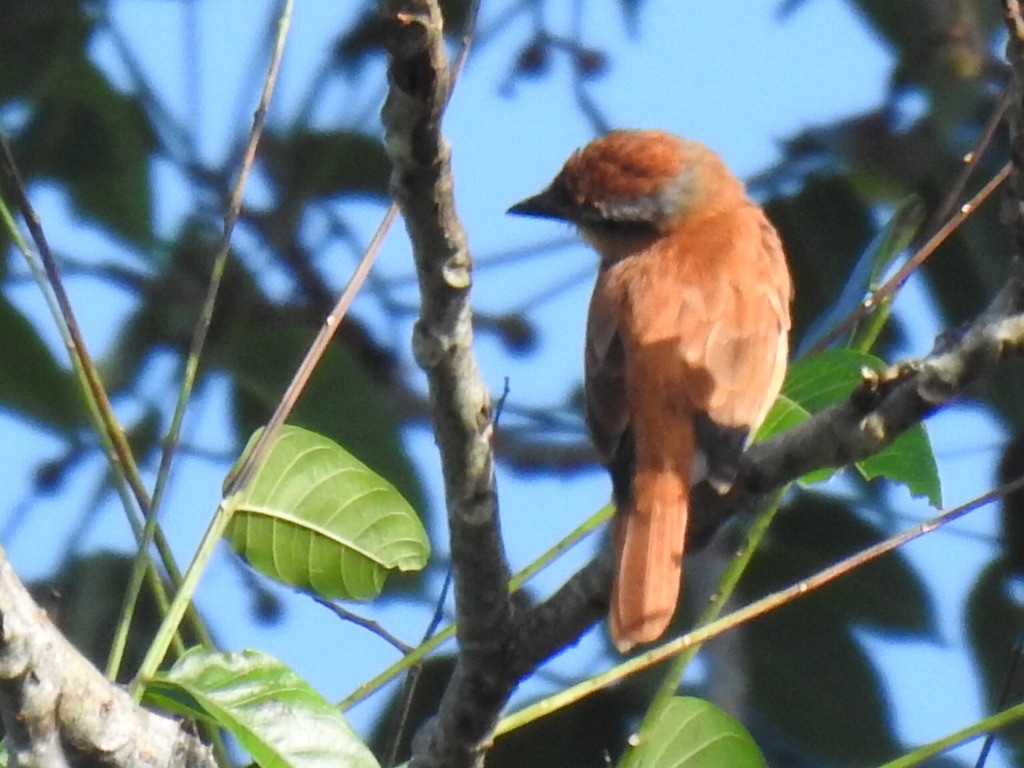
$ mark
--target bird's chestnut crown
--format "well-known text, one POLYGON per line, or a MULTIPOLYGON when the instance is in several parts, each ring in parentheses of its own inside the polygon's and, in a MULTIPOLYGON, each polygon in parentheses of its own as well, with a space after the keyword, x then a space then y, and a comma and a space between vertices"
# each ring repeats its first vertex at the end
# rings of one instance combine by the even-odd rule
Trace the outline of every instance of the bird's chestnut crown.
POLYGON ((573 154, 550 185, 539 194, 522 201, 509 209, 509 213, 567 220, 585 229, 615 228, 663 231, 699 204, 708 203, 708 191, 713 189, 718 196, 732 192, 744 195, 742 185, 732 177, 716 154, 699 142, 680 139, 663 131, 649 130, 618 130, 594 141, 573 154))

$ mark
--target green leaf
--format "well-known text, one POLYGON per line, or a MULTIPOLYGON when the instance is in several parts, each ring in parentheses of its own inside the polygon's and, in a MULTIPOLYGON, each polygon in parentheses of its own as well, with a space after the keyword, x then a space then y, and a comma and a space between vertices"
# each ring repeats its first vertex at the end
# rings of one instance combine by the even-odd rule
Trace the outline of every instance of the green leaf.
POLYGON ((259 651, 249 650, 238 653, 218 653, 196 648, 183 655, 168 672, 158 675, 146 684, 146 702, 191 718, 200 718, 228 730, 262 768, 296 768, 338 766, 349 768, 378 768, 379 764, 351 728, 342 714, 314 690, 308 683, 279 661, 259 651))
POLYGON ((0 408, 8 408, 19 416, 55 430, 66 432, 80 425, 85 413, 82 399, 79 394, 74 376, 60 364, 23 314, 2 296, 0 296, 0 408))
POLYGON ((389 570, 420 570, 429 556, 428 539, 418 516, 393 486, 335 443, 315 433, 293 426, 285 426, 273 443, 263 463, 247 487, 225 501, 234 514, 226 535, 233 549, 260 572, 280 582, 313 592, 324 598, 370 599, 379 593, 389 570))
POLYGON ((692 697, 674 697, 659 716, 641 736, 641 743, 634 754, 634 764, 642 768, 722 768, 726 766, 742 766, 746 768, 756 768, 767 764, 750 735, 740 723, 710 702, 692 697))
MULTIPOLYGON (((350 317, 345 320, 352 341, 344 341, 346 327, 339 328, 339 342, 330 344, 289 419, 291 423, 311 429, 344 446, 373 470, 389 480, 417 510, 424 511, 427 505, 421 483, 402 441, 401 424, 393 404, 381 384, 380 372, 371 370, 374 365, 389 366, 388 360, 372 360, 368 354, 358 352, 358 324, 350 317)), ((273 321, 248 322, 234 330, 223 349, 224 368, 232 375, 233 408, 237 435, 243 440, 265 423, 315 334, 315 327, 297 323, 283 314, 269 314, 273 321)))
POLYGON ((807 419, 810 415, 806 409, 785 395, 779 395, 761 426, 757 432, 754 441, 761 442, 769 439, 777 434, 793 428, 807 419))
MULTIPOLYGON (((790 365, 782 393, 794 404, 810 412, 819 411, 846 399, 862 381, 864 368, 878 369, 884 367, 884 362, 874 356, 850 349, 831 349, 815 355, 798 359, 790 365)), ((878 453, 854 465, 867 480, 882 476, 905 485, 914 496, 926 496, 935 507, 941 506, 941 485, 936 461, 924 426, 920 424, 908 430, 878 453)))
POLYGON ((905 485, 913 496, 925 496, 933 507, 939 508, 942 504, 941 484, 935 459, 928 435, 923 425, 918 424, 897 437, 893 442, 880 452, 857 463, 856 467, 866 479, 871 480, 881 476, 905 485))
POLYGON ((879 368, 884 366, 884 362, 874 356, 848 349, 832 349, 810 356, 801 357, 790 364, 782 392, 811 413, 819 411, 846 399, 863 380, 862 370, 866 367, 879 368))

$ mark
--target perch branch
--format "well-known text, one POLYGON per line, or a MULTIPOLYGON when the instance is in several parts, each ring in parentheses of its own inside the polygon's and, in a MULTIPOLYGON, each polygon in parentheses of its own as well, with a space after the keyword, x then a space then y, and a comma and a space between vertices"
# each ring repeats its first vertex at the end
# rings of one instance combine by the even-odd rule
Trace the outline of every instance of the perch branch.
POLYGON ((384 0, 380 10, 388 26, 389 92, 382 111, 386 148, 393 165, 391 190, 402 212, 412 245, 421 297, 420 316, 414 328, 413 354, 428 378, 434 432, 441 456, 452 555, 459 659, 436 718, 415 736, 412 764, 416 768, 480 765, 500 709, 513 685, 505 656, 513 625, 513 605, 507 590, 510 574, 500 533, 493 461, 491 401, 472 354, 472 327, 469 294, 472 278, 472 264, 464 231, 455 212, 449 146, 440 133, 440 122, 451 89, 439 5, 426 0, 384 0))
POLYGON ((139 768, 216 766, 211 753, 184 723, 152 713, 134 704, 126 691, 110 682, 68 642, 31 597, 15 573, 4 551, 0 551, 0 706, 12 765, 35 768, 57 768, 74 765, 101 765, 116 768, 139 768))

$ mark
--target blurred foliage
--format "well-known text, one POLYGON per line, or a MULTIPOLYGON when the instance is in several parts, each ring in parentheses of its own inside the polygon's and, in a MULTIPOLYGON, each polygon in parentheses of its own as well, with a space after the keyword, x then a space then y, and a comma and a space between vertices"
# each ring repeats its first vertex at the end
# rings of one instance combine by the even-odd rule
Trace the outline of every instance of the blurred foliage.
MULTIPOLYGON (((105 667, 132 568, 133 557, 109 551, 99 551, 91 554, 69 557, 51 577, 28 585, 31 593, 66 637, 91 661, 101 669, 105 667)), ((162 616, 152 590, 144 585, 133 619, 118 680, 126 684, 135 674, 158 627, 162 616)), ((186 623, 186 645, 196 645, 200 639, 189 634, 186 623)))
MULTIPOLYGON (((105 1, 9 3, 0 26, 0 124, 11 136, 29 188, 58 187, 81 219, 130 249, 116 265, 69 254, 131 297, 133 304, 101 365, 113 395, 142 403, 128 428, 142 465, 153 464, 168 424, 172 394, 142 384, 153 359, 168 355, 182 368, 207 281, 234 158, 205 159, 190 150, 189 127, 177 124, 140 77, 114 80, 89 55, 98 37, 111 31, 105 1), (155 227, 155 167, 174 168, 188 186, 195 206, 163 232, 155 227)), ((1001 10, 992 0, 848 0, 866 27, 892 51, 890 87, 884 101, 868 111, 807 128, 783 141, 781 161, 749 181, 784 238, 796 285, 794 344, 836 304, 849 277, 896 206, 914 194, 932 216, 953 184, 1006 79, 999 50, 1001 10)), ((244 208, 200 374, 200 388, 227 379, 235 456, 253 430, 263 423, 337 293, 318 256, 332 245, 352 246, 348 201, 385 201, 390 173, 377 130, 344 118, 314 123, 305 112, 295 124, 273 126, 263 138, 258 169, 265 186, 258 203, 244 208), (284 295, 265 275, 285 274, 293 288, 284 295), (327 222, 328 235, 318 240, 308 234, 310 221, 327 222)), ((859 765, 892 757, 903 749, 893 729, 886 691, 862 637, 936 639, 931 595, 904 557, 897 553, 793 606, 758 619, 740 634, 748 683, 739 715, 781 765, 859 765)), ((393 482, 423 516, 429 513, 416 467, 404 446, 402 429, 426 421, 427 403, 368 314, 348 317, 296 411, 295 421, 329 436, 393 482)), ((39 490, 57 490, 90 445, 72 377, 12 302, 0 298, 0 408, 65 439, 67 451, 37 472, 39 490)), ((780 515, 741 588, 747 599, 788 584, 890 533, 856 505, 803 490, 780 515)), ((656 682, 656 669, 498 741, 488 765, 585 766, 616 756, 656 682)), ((990 200, 936 252, 922 271, 943 324, 952 327, 981 309, 1004 279, 1011 243, 990 200)), ((1023 569, 1021 514, 1006 514, 1006 543, 972 590, 967 610, 971 641, 989 704, 997 707, 1022 621, 1008 585, 1023 569)), ((560 77, 553 55, 571 59, 571 97, 595 127, 605 123, 585 84, 615 64, 615 55, 547 25, 543 1, 515 6, 531 26, 494 25, 489 39, 518 32, 504 93, 525 78, 560 77)), ((95 658, 101 658, 126 576, 119 556, 102 554, 68 562, 58 576, 62 623, 95 658), (106 609, 96 595, 114 598, 106 609)), ((361 3, 348 29, 339 30, 312 94, 380 63, 385 33, 373 3, 361 3)), ((404 760, 410 731, 433 712, 452 665, 445 657, 426 663, 397 753, 404 760)), ((1010 433, 1024 426, 1024 399, 1018 365, 985 390, 986 403, 1010 433)), ((529 313, 481 319, 513 355, 530 353, 537 329, 529 313)), ((565 438, 566 418, 536 418, 534 471, 561 471, 544 447, 565 438)), ((639 35, 659 14, 641 0, 619 0, 624 28, 639 35)), ((1004 137, 999 134, 968 186, 968 195, 989 178, 1008 156, 1004 137)), ((378 755, 386 752, 398 717, 397 697, 390 703, 373 742, 378 755)), ((452 41, 460 34, 470 2, 443 2, 452 41)), ((890 323, 872 353, 888 360, 901 341, 898 323, 890 323)), ((780 21, 819 0, 781 1, 780 21)), ((376 308, 387 316, 409 311, 383 293, 376 308)), ((883 492, 854 479, 864 502, 881 500, 883 492)), ((1024 735, 1009 730, 1018 765, 1024 766, 1024 735)), ((0 259, 0 281, 8 289, 15 271, 0 259)), ((709 677, 697 692, 713 697, 715 680, 709 677)), ((935 230, 928 217, 914 244, 935 230)), ((408 585, 426 599, 426 581, 408 585)))

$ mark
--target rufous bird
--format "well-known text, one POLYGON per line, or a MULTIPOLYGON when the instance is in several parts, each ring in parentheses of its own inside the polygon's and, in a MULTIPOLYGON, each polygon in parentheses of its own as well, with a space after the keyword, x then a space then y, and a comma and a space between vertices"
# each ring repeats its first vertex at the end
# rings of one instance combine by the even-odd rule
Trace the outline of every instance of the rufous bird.
POLYGON ((780 239, 767 217, 716 153, 701 144, 659 131, 614 130, 573 154, 546 190, 511 207, 510 213, 570 221, 601 257, 588 315, 585 348, 586 419, 590 436, 611 477, 616 508, 613 539, 619 557, 610 603, 609 632, 621 653, 662 636, 674 615, 679 596, 692 486, 705 480, 723 494, 735 483, 741 454, 778 395, 786 369, 792 286, 780 239))

